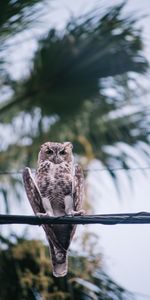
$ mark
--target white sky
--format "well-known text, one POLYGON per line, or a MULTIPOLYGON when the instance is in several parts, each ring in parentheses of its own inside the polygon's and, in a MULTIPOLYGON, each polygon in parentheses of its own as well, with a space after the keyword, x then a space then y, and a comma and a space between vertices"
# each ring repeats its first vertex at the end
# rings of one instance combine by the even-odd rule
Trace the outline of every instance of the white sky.
MULTIPOLYGON (((107 271, 114 279, 124 287, 131 291, 139 293, 137 299, 141 300, 150 299, 150 262, 149 258, 150 248, 150 225, 121 225, 109 226, 93 225, 93 229, 97 231, 100 235, 100 244, 102 247, 105 257, 107 271)), ((95 180, 95 188, 97 192, 96 199, 91 190, 91 197, 95 202, 95 212, 98 213, 135 212, 140 211, 150 211, 150 188, 149 183, 150 175, 150 171, 146 171, 147 177, 142 176, 140 171, 132 172, 133 180, 133 190, 129 188, 122 170, 118 176, 123 179, 122 192, 122 198, 119 199, 113 184, 106 172, 101 173, 95 180)), ((68 0, 64 0, 60 2, 55 0, 51 12, 47 14, 47 27, 51 24, 55 24, 58 28, 62 28, 65 21, 68 17, 71 11, 75 14, 88 10, 96 3, 106 3, 106 1, 68 0)), ((9 70, 13 73, 15 78, 19 78, 20 73, 26 75, 26 57, 32 57, 33 50, 37 47, 35 41, 30 41, 29 43, 20 44, 19 49, 10 55, 10 61, 9 70)), ((145 52, 150 61, 150 53, 149 49, 150 45, 150 38, 149 34, 150 22, 150 0, 129 0, 125 11, 127 11, 140 16, 147 13, 148 17, 139 22, 143 26, 144 34, 144 40, 146 45, 145 52)), ((17 214, 24 214, 25 210, 23 206, 19 206, 17 209, 17 214)), ((121 1, 113 0, 108 3, 112 5, 121 1)), ((28 204, 26 204, 26 210, 29 214, 31 211, 28 204)), ((33 233, 37 230, 41 233, 41 229, 37 229, 33 229, 33 233)), ((38 34, 44 31, 39 29, 38 34)), ((150 98, 146 100, 150 102, 150 98)))

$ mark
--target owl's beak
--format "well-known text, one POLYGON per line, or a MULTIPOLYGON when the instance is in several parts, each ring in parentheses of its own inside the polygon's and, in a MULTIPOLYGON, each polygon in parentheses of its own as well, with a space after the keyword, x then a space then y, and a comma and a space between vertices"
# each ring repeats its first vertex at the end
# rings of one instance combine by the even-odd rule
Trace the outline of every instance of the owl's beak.
POLYGON ((53 159, 54 163, 57 164, 58 163, 58 159, 57 154, 53 159))

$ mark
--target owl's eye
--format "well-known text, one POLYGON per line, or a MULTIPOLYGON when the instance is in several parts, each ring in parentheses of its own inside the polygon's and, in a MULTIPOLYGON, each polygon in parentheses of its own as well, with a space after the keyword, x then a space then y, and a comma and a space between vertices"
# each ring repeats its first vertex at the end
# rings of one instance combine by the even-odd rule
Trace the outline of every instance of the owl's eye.
POLYGON ((66 151, 64 149, 60 151, 59 154, 61 155, 65 155, 66 153, 66 151))
POLYGON ((47 148, 46 153, 52 155, 54 153, 52 149, 48 149, 47 148))

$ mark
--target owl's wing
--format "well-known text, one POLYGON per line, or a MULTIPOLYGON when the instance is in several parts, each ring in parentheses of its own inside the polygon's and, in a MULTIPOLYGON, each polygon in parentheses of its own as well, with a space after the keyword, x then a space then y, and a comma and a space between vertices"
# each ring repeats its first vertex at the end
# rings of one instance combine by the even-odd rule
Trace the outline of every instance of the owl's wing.
POLYGON ((82 208, 83 199, 84 195, 84 177, 83 172, 80 166, 81 165, 76 165, 75 168, 75 176, 74 180, 75 182, 74 187, 73 200, 74 204, 74 208, 77 212, 78 211, 82 208))
POLYGON ((23 172, 23 179, 24 185, 26 192, 28 198, 32 208, 35 214, 40 213, 38 212, 43 213, 45 212, 43 207, 41 195, 36 183, 32 175, 30 168, 28 168, 26 167, 23 172))
MULTIPOLYGON (((45 213, 44 207, 43 207, 41 195, 37 185, 32 175, 30 168, 25 168, 23 172, 23 179, 24 185, 28 199, 35 214, 40 213, 45 213)), ((46 234, 48 241, 49 241, 54 244, 54 246, 64 250, 65 247, 63 247, 62 243, 59 242, 53 229, 53 225, 44 224, 42 226, 46 234)))
MULTIPOLYGON (((73 197, 74 209, 76 211, 80 211, 82 209, 82 205, 84 196, 84 177, 83 172, 80 166, 81 165, 75 165, 74 185, 73 197)), ((71 233, 70 240, 71 241, 74 235, 77 225, 72 225, 72 229, 71 233)))

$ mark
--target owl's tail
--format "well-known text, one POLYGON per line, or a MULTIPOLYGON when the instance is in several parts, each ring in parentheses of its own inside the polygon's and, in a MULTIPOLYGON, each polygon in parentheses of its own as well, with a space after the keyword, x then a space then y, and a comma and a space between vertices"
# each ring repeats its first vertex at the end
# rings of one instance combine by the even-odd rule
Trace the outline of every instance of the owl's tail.
POLYGON ((50 248, 52 264, 53 274, 56 277, 62 277, 66 275, 68 270, 68 261, 67 252, 66 250, 61 248, 56 248, 51 242, 50 244, 50 248))

